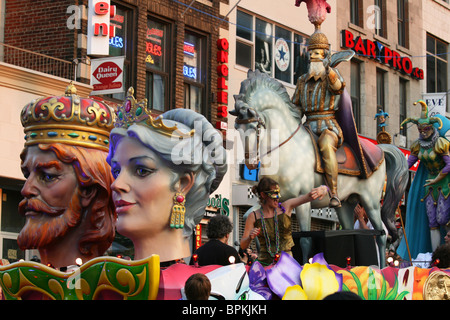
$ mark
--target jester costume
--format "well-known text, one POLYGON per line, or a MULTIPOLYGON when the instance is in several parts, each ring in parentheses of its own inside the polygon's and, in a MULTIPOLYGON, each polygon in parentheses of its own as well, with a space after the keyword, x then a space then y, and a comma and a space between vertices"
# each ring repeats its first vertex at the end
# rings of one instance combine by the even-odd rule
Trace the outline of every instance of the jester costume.
MULTIPOLYGON (((444 117, 440 116, 429 118, 427 107, 423 101, 418 101, 422 106, 422 113, 421 118, 415 119, 408 118, 401 125, 410 122, 417 124, 419 130, 424 130, 428 126, 432 126, 433 132, 428 138, 419 138, 411 147, 411 155, 408 160, 409 168, 419 160, 421 161, 413 181, 408 196, 405 234, 410 250, 411 258, 415 258, 420 253, 433 251, 438 243, 442 241, 445 227, 449 228, 450 214, 450 177, 448 173, 450 169, 450 142, 444 137, 446 132, 450 129, 450 121, 444 117), (440 181, 424 186, 430 180, 435 180, 438 176, 443 177, 440 181)), ((407 257, 407 246, 404 238, 396 252, 403 257, 407 257)))

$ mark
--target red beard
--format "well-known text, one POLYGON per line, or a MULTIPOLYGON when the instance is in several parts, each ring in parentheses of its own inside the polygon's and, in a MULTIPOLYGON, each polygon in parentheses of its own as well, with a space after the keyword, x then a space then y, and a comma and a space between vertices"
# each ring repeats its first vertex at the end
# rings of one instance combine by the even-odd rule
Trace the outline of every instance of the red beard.
POLYGON ((79 223, 81 214, 81 208, 79 198, 76 193, 72 198, 68 208, 56 208, 50 206, 41 200, 35 199, 25 199, 20 202, 19 207, 19 213, 23 215, 28 211, 34 211, 38 214, 27 216, 26 222, 17 239, 18 244, 21 250, 42 248, 52 244, 58 239, 64 236, 70 228, 74 227, 79 223))

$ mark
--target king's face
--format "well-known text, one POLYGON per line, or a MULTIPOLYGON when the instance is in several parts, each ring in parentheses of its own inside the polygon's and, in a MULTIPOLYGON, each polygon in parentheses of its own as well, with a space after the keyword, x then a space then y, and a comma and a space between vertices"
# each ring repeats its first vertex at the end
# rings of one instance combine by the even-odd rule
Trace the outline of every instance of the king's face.
MULTIPOLYGON (((46 151, 40 150, 38 146, 32 146, 28 148, 26 156, 21 166, 26 181, 21 191, 22 196, 26 199, 34 199, 45 204, 56 212, 63 212, 68 208, 73 197, 78 187, 78 183, 74 169, 71 165, 61 162, 52 151, 46 151)), ((41 212, 27 209, 24 213, 27 218, 30 217, 38 218, 44 215, 49 215, 49 213, 41 212)))

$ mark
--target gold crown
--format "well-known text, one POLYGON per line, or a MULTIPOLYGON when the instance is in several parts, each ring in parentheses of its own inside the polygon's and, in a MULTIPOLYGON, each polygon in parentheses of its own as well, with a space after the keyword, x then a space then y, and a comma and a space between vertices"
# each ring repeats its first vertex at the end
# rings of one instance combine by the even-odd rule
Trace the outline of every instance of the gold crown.
POLYGON ((320 28, 316 28, 315 32, 314 32, 309 40, 308 49, 309 50, 320 49, 324 49, 329 50, 330 47, 329 42, 326 36, 321 30, 320 28))
POLYGON ((180 131, 176 125, 169 127, 163 123, 163 116, 161 115, 155 119, 151 114, 150 110, 147 106, 147 99, 144 99, 139 102, 134 98, 134 90, 132 86, 128 90, 126 99, 124 101, 123 105, 117 107, 115 123, 115 127, 120 128, 124 128, 126 129, 133 124, 143 124, 156 131, 161 134, 171 137, 175 137, 182 138, 194 136, 195 130, 193 129, 187 133, 180 131))
POLYGON ((44 97, 34 100, 28 104, 22 109, 20 118, 25 131, 25 146, 33 145, 43 143, 60 143, 99 149, 107 152, 109 149, 109 134, 114 125, 114 110, 102 102, 87 98, 80 98, 76 93, 76 88, 71 82, 66 89, 64 96, 58 96, 44 97))

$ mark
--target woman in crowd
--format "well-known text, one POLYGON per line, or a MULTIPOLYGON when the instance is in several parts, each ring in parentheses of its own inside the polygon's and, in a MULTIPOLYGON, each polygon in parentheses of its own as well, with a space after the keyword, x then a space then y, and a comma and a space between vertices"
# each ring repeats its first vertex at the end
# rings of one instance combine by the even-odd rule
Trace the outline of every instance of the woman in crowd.
POLYGON ((254 194, 258 196, 261 206, 259 210, 250 213, 246 221, 245 229, 240 244, 241 247, 244 251, 257 236, 261 247, 258 257, 258 261, 264 265, 268 265, 272 263, 276 254, 280 254, 283 251, 292 255, 291 248, 295 245, 292 236, 291 215, 294 208, 300 205, 317 199, 321 200, 329 190, 326 186, 322 186, 312 189, 308 194, 287 200, 281 203, 279 202, 281 196, 278 182, 265 176, 252 190, 254 194))

